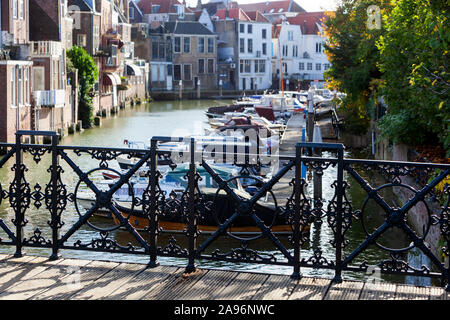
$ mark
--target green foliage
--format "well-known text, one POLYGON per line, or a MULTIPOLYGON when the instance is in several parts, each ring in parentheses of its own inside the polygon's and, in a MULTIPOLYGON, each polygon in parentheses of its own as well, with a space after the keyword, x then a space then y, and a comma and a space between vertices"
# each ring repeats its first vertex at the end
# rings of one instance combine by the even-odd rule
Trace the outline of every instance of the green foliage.
POLYGON ((383 73, 384 84, 381 89, 388 105, 388 113, 381 123, 384 135, 391 137, 398 142, 412 145, 422 143, 430 138, 438 137, 450 157, 450 116, 448 56, 450 34, 449 18, 450 12, 443 1, 417 0, 397 0, 391 14, 383 16, 386 27, 386 32, 380 39, 378 46, 381 53, 380 69, 383 73))
POLYGON ((341 106, 345 115, 344 121, 346 130, 352 133, 366 134, 370 121, 370 114, 366 111, 373 107, 375 97, 374 93, 378 86, 378 81, 381 77, 378 65, 380 54, 376 44, 380 36, 385 32, 384 28, 371 30, 367 28, 368 15, 367 10, 370 5, 377 5, 383 13, 391 11, 389 1, 381 0, 343 0, 333 15, 325 22, 328 39, 325 48, 332 66, 324 75, 333 88, 346 93, 347 97, 341 106))
POLYGON ((90 94, 99 76, 98 69, 92 57, 81 47, 74 46, 67 52, 67 56, 74 68, 78 69, 78 76, 80 88, 79 93, 79 98, 78 117, 82 121, 84 129, 92 127, 93 121, 93 109, 92 98, 90 94))

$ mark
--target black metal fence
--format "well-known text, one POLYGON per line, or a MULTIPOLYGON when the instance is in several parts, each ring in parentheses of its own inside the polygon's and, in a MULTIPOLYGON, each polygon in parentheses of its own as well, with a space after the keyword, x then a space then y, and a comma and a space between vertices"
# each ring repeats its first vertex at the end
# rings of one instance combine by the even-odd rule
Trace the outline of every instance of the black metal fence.
POLYGON ((241 155, 236 151, 231 155, 218 149, 207 155, 197 148, 195 140, 189 138, 189 149, 185 152, 163 151, 158 146, 159 142, 187 140, 162 137, 154 137, 148 150, 62 146, 58 145, 59 136, 52 132, 38 132, 20 131, 15 144, 0 144, 7 151, 0 161, 0 169, 11 165, 13 176, 12 181, 5 181, 5 174, 1 176, 1 199, 3 207, 12 208, 12 220, 0 220, 0 228, 8 237, 0 240, 0 244, 15 246, 17 256, 21 256, 23 247, 49 248, 52 252, 51 259, 57 259, 61 249, 148 255, 150 268, 158 265, 158 257, 175 257, 187 260, 186 272, 194 272, 199 259, 233 262, 289 266, 293 268, 292 277, 300 278, 302 268, 332 269, 335 281, 340 281, 344 271, 365 272, 375 264, 381 273, 438 278, 448 285, 450 272, 444 261, 449 254, 450 244, 449 200, 450 186, 444 183, 450 178, 450 165, 436 164, 345 159, 342 144, 324 144, 302 143, 297 145, 295 156, 276 156, 280 167, 264 180, 258 175, 264 166, 263 157, 259 152, 241 155), (333 167, 333 196, 327 201, 309 196, 305 171, 313 172, 319 178, 333 167), (307 245, 311 225, 326 223, 332 234, 329 245, 334 255, 325 257, 322 248, 316 247, 308 257, 303 249, 307 245), (161 182, 165 173, 160 170, 162 165, 167 172, 182 165, 186 165, 184 180, 187 186, 180 190, 166 190, 161 182), (26 180, 30 173, 23 155, 37 164, 40 171, 48 171, 48 181, 40 181, 33 186, 26 180), (413 249, 419 250, 430 260, 432 267, 413 267, 404 258, 405 254, 413 249), (356 209, 348 195, 350 178, 367 195, 360 208, 356 209), (408 239, 409 246, 391 248, 381 240, 386 233, 400 234, 408 239), (414 230, 408 221, 409 212, 419 204, 424 216, 422 230, 414 230), (235 166, 240 170, 232 176, 222 176, 209 156, 235 166), (30 227, 28 219, 34 218, 33 208, 48 217, 48 229, 30 227), (51 137, 52 145, 22 144, 22 136, 38 135, 51 137), (402 192, 411 196, 400 206, 391 204, 382 195, 402 192), (384 253, 388 258, 369 262, 360 258, 369 248, 384 253), (130 200, 126 209, 114 196, 123 186, 128 186, 130 200), (105 191, 93 177, 102 171, 114 176, 105 191), (137 160, 125 172, 115 168, 113 164, 120 157, 137 160), (79 204, 81 185, 92 195, 90 205, 83 210, 79 204), (376 227, 366 221, 371 218, 373 205, 379 206, 383 213, 376 227), (438 235, 440 254, 432 250, 426 241, 432 231, 438 235), (333 156, 328 158, 308 156, 307 151, 312 149, 329 150, 333 156), (362 235, 358 243, 349 244, 348 234, 352 228, 359 228, 362 235), (140 176, 146 187, 140 195, 135 194, 132 178, 140 176), (244 193, 235 186, 245 179, 253 180, 251 192, 244 193), (388 181, 375 187, 367 176, 376 172, 388 181), (78 163, 81 157, 88 157, 98 165, 85 168, 78 163), (252 244, 264 239, 274 249, 252 248, 252 244), (124 244, 114 237, 118 229, 130 235, 124 244), (204 178, 200 171, 212 178, 207 189, 202 185, 204 178), (110 214, 110 218, 95 220, 99 210, 110 214), (76 233, 90 231, 90 239, 76 237, 76 233), (438 210, 433 209, 428 203, 440 199, 438 210), (42 158, 49 156, 50 166, 41 166, 42 158), (223 239, 227 239, 230 250, 222 251, 223 239), (62 182, 69 171, 72 175, 71 183, 62 182), (168 227, 180 231, 166 235, 168 227), (441 195, 435 192, 437 186, 442 190, 441 195), (276 187, 283 184, 282 193, 276 187), (243 156, 243 161, 237 162, 238 157, 243 156))

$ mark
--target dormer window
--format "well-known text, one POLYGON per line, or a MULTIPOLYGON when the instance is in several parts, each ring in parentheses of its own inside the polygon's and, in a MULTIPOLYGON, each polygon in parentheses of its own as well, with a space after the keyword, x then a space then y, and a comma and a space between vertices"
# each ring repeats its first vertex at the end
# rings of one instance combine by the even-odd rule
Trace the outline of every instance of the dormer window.
POLYGON ((182 19, 185 17, 185 7, 182 5, 175 5, 175 10, 179 18, 182 19))
POLYGON ((160 9, 160 5, 152 5, 152 13, 154 14, 158 13, 160 9))
POLYGON ((129 9, 129 18, 133 20, 134 20, 134 18, 135 8, 131 7, 129 9))

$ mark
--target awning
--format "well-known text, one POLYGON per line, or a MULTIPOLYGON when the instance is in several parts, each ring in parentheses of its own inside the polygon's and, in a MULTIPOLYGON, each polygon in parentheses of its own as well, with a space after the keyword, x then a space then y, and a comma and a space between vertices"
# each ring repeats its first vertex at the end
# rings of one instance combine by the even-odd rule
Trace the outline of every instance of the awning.
POLYGON ((103 85, 121 85, 122 82, 120 76, 116 73, 105 73, 103 76, 103 85))
POLYGON ((129 63, 131 64, 126 64, 127 68, 127 75, 136 76, 142 76, 142 74, 141 69, 137 66, 133 64, 129 63))

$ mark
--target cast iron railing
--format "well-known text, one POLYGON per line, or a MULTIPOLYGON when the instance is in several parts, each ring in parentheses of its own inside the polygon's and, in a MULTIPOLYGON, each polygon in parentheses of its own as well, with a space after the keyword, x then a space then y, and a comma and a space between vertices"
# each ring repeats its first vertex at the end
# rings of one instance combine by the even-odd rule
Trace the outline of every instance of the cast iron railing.
POLYGON ((1 218, 0 227, 9 239, 0 239, 0 244, 15 246, 17 258, 23 254, 23 247, 49 248, 52 252, 51 259, 58 259, 59 251, 65 249, 148 255, 150 268, 159 265, 158 257, 174 257, 187 259, 186 272, 195 272, 197 260, 212 260, 232 262, 292 266, 294 278, 301 278, 301 268, 332 269, 335 281, 341 281, 343 271, 367 272, 371 265, 377 266, 381 273, 389 274, 438 278, 448 285, 450 274, 443 258, 431 250, 426 241, 431 229, 439 233, 443 256, 448 256, 450 247, 449 200, 450 186, 441 186, 450 177, 450 165, 419 163, 345 159, 343 144, 298 143, 295 156, 276 156, 280 168, 264 181, 253 173, 262 169, 267 161, 260 151, 239 153, 237 149, 228 154, 225 148, 216 148, 208 153, 198 148, 194 139, 158 137, 152 138, 150 150, 62 146, 58 145, 59 138, 55 132, 18 131, 15 144, 0 144, 7 153, 0 159, 0 169, 15 160, 11 168, 14 176, 11 182, 3 173, 0 187, 3 217, 8 217, 7 208, 13 208, 13 218, 8 221, 1 218), (332 198, 327 201, 309 196, 306 172, 313 172, 319 179, 329 169, 333 169, 332 198), (326 223, 332 234, 329 245, 334 254, 325 256, 320 246, 305 252, 311 226, 326 223), (164 174, 158 167, 162 163, 171 171, 184 163, 188 166, 184 179, 187 183, 183 190, 164 191, 160 182, 164 174), (420 202, 427 220, 418 234, 407 221, 408 212, 420 202), (431 260, 432 267, 412 267, 403 256, 415 247, 431 260), (39 181, 33 186, 26 180, 29 174, 24 155, 39 166, 33 170, 49 172, 48 182, 39 181), (406 247, 392 248, 383 243, 382 236, 389 231, 403 234, 411 243, 406 247), (355 205, 349 198, 349 178, 367 194, 360 210, 355 210, 355 205), (125 185, 129 186, 131 200, 129 211, 126 215, 115 200, 115 193, 125 185), (158 142, 188 141, 188 152, 172 152, 161 150, 158 142), (232 176, 223 177, 215 168, 212 158, 236 166, 240 170, 232 176), (393 194, 401 190, 411 195, 402 206, 391 205, 383 196, 386 192, 393 194), (365 220, 373 214, 369 201, 382 208, 383 216, 379 226, 371 229, 365 220), (99 187, 94 176, 104 172, 117 176, 106 191, 99 187), (22 144, 22 137, 31 135, 51 137, 51 145, 22 144), (93 195, 91 207, 83 211, 78 202, 81 185, 93 195), (382 252, 389 257, 370 264, 360 257, 370 249, 382 252), (138 173, 146 182, 146 187, 141 196, 136 196, 130 181, 138 173), (113 168, 116 159, 125 156, 136 161, 125 173, 113 168), (234 187, 243 179, 255 180, 253 192, 245 196, 234 187), (241 218, 258 231, 250 233, 233 232, 233 225, 241 218), (29 219, 38 215, 48 215, 48 229, 29 226, 29 219), (214 182, 215 192, 206 193, 201 186, 202 177, 199 170, 208 174, 214 182), (167 235, 161 225, 163 221, 177 222, 183 232, 167 235), (100 209, 109 212, 116 224, 96 223, 95 216, 100 209), (358 226, 363 232, 361 241, 349 247, 348 232, 358 226), (262 221, 261 211, 269 197, 273 218, 272 222, 262 221), (213 217, 218 224, 206 233, 200 232, 199 226, 207 218, 213 217), (436 199, 435 188, 439 185, 443 191, 438 211, 431 208, 428 203, 436 199), (218 213, 223 205, 218 202, 225 195, 229 216, 220 218, 218 213), (388 181, 376 187, 370 177, 372 172, 382 176, 388 181), (136 209, 148 224, 139 229, 134 221, 136 209), (331 152, 332 157, 308 156, 312 149, 331 152), (279 235, 273 229, 275 219, 289 228, 279 235), (123 228, 130 236, 125 244, 114 238, 123 228), (264 248, 251 248, 261 240, 267 241, 264 248), (50 158, 48 167, 42 165, 42 160, 48 154, 50 158), (222 252, 224 242, 216 246, 220 239, 226 239, 227 251, 222 252), (281 197, 275 187, 283 183, 284 187, 281 197), (79 233, 87 234, 88 229, 90 238, 75 236, 79 233), (72 180, 64 181, 65 174, 71 173, 72 180), (81 158, 91 161, 86 169, 86 163, 81 164, 81 158), (419 183, 410 186, 413 177, 419 183), (268 252, 267 245, 274 249, 268 252))

